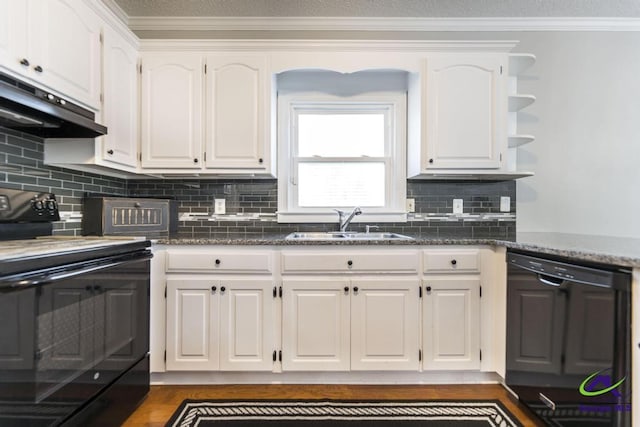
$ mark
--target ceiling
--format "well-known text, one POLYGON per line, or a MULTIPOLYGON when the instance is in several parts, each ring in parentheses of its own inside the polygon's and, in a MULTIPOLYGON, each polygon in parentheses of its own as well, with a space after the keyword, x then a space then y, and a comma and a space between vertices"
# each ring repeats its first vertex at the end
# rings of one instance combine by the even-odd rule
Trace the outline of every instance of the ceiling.
POLYGON ((328 17, 397 17, 432 18, 449 17, 453 18, 474 17, 604 17, 627 18, 640 17, 640 1, 636 0, 450 0, 114 0, 129 17, 328 17))

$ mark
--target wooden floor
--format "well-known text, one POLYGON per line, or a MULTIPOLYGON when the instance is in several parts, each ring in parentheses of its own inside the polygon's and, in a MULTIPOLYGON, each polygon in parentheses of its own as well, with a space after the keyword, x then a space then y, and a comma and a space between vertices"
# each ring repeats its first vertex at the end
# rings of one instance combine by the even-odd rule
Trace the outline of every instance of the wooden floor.
POLYGON ((413 399, 436 400, 469 399, 499 399, 519 420, 525 426, 539 426, 526 414, 526 409, 517 403, 501 385, 495 384, 485 385, 447 385, 441 386, 409 385, 241 385, 173 386, 152 386, 149 394, 141 405, 122 426, 127 427, 150 426, 163 427, 183 399, 241 399, 245 398, 260 399, 286 399, 290 398, 311 399, 370 399, 374 400, 413 399))

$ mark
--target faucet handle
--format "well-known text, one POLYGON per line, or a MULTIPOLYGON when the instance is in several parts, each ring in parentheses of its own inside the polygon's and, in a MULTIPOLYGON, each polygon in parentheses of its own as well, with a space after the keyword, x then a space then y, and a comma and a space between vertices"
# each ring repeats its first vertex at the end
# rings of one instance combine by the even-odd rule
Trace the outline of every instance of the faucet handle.
POLYGON ((365 227, 366 233, 370 233, 371 229, 379 229, 379 226, 373 225, 366 225, 365 227))

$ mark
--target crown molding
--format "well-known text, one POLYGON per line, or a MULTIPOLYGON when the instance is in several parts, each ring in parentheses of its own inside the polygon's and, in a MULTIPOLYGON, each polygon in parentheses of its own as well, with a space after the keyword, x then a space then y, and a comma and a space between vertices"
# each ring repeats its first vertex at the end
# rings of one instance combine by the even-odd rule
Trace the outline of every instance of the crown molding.
POLYGON ((176 51, 202 52, 212 50, 221 51, 298 52, 362 52, 369 51, 398 53, 403 52, 472 52, 476 51, 489 52, 510 52, 519 42, 515 40, 484 40, 480 41, 458 40, 374 40, 301 40, 281 39, 275 40, 253 39, 249 40, 187 39, 140 39, 140 51, 150 52, 155 51, 159 52, 176 51))
MULTIPOLYGON (((566 18, 542 17, 520 18, 416 18, 394 17, 389 18, 353 17, 152 17, 148 16, 140 17, 128 17, 128 25, 134 31, 386 31, 409 32, 440 31, 640 31, 640 18, 566 18)), ((114 3, 114 0, 102 0, 106 3, 114 3)))
POLYGON ((102 18, 111 24, 110 28, 117 33, 133 47, 138 48, 140 40, 127 25, 126 21, 123 21, 123 16, 126 17, 126 13, 112 0, 103 0, 100 2, 87 2, 88 6, 102 18), (112 3, 116 8, 120 10, 121 14, 117 13, 108 3, 112 3))
POLYGON ((129 27, 129 17, 125 11, 117 4, 115 0, 101 0, 103 4, 107 7, 118 20, 126 26, 129 27))

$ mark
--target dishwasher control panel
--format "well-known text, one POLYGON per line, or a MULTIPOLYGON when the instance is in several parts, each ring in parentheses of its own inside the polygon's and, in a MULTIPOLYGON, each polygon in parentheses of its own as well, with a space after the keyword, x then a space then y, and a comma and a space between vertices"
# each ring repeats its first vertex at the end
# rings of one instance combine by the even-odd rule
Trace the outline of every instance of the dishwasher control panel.
POLYGON ((578 263, 571 263, 524 254, 519 253, 507 252, 507 264, 518 267, 528 271, 540 274, 540 275, 585 284, 609 288, 613 287, 628 286, 622 284, 627 282, 627 276, 623 273, 616 271, 582 265, 578 263))

